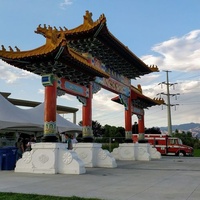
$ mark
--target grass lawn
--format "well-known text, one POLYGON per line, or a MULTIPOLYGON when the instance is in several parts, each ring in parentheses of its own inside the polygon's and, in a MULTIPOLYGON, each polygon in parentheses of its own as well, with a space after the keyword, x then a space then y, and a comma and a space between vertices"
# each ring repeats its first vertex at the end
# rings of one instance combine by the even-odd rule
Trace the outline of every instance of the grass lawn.
POLYGON ((194 149, 194 157, 200 157, 200 149, 194 149))
POLYGON ((28 200, 26 199, 31 200, 99 200, 101 199, 93 198, 83 198, 74 196, 72 197, 59 197, 53 196, 41 195, 29 194, 13 193, 4 193, 0 192, 0 200, 28 200))

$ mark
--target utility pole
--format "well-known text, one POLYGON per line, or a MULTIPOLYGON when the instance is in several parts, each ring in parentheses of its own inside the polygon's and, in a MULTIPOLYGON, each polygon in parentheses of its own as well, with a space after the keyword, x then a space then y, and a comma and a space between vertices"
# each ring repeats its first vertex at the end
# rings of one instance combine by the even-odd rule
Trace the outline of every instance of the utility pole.
POLYGON ((173 86, 178 83, 169 83, 169 80, 168 73, 172 71, 165 70, 167 71, 165 71, 166 73, 166 82, 158 83, 161 84, 165 84, 167 88, 167 93, 158 93, 161 95, 166 95, 167 97, 167 108, 168 124, 168 135, 172 135, 172 124, 171 120, 172 122, 171 117, 171 106, 175 106, 179 104, 171 104, 170 101, 170 96, 175 96, 180 95, 179 93, 175 94, 170 94, 169 87, 171 86, 173 86))

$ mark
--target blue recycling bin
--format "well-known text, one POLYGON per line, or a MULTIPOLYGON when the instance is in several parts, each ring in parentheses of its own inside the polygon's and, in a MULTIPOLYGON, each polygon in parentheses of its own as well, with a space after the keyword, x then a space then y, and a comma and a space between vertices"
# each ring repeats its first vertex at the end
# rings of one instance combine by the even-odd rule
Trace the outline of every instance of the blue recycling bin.
POLYGON ((16 162, 16 158, 17 148, 15 147, 4 147, 1 149, 3 153, 2 154, 2 169, 0 170, 14 170, 16 162))
POLYGON ((0 148, 0 170, 4 169, 3 168, 3 166, 4 158, 6 153, 6 149, 2 148, 0 148))

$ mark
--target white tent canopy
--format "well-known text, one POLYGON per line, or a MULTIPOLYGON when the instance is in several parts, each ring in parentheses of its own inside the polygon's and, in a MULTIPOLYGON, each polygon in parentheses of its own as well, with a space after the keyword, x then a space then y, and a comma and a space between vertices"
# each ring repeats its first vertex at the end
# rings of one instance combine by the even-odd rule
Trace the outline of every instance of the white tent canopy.
MULTIPOLYGON (((61 133, 67 131, 75 131, 80 132, 82 129, 82 127, 75 124, 67 120, 58 114, 56 114, 56 123, 58 132, 61 133)), ((42 128, 44 125, 44 103, 41 104, 33 108, 26 110, 26 114, 27 113, 32 116, 35 121, 33 122, 36 124, 42 124, 42 128)))
MULTIPOLYGON (((0 94, 0 130, 6 130, 25 131, 29 131, 33 132, 38 131, 42 132, 43 131, 44 123, 44 103, 41 104, 36 107, 29 109, 22 109, 14 105, 7 100, 0 94)), ((80 132, 82 129, 82 127, 75 124, 65 119, 61 116, 58 113, 56 116, 56 120, 57 130, 60 134, 62 132, 69 131, 80 132)))

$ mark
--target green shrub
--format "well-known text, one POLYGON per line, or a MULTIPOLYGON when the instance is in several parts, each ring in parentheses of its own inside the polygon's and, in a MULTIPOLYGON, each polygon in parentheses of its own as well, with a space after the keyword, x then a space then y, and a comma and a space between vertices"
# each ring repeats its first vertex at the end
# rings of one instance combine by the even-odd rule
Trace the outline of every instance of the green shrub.
POLYGON ((119 143, 106 143, 102 144, 102 149, 107 150, 110 152, 112 152, 114 148, 118 148, 119 147, 119 143))

